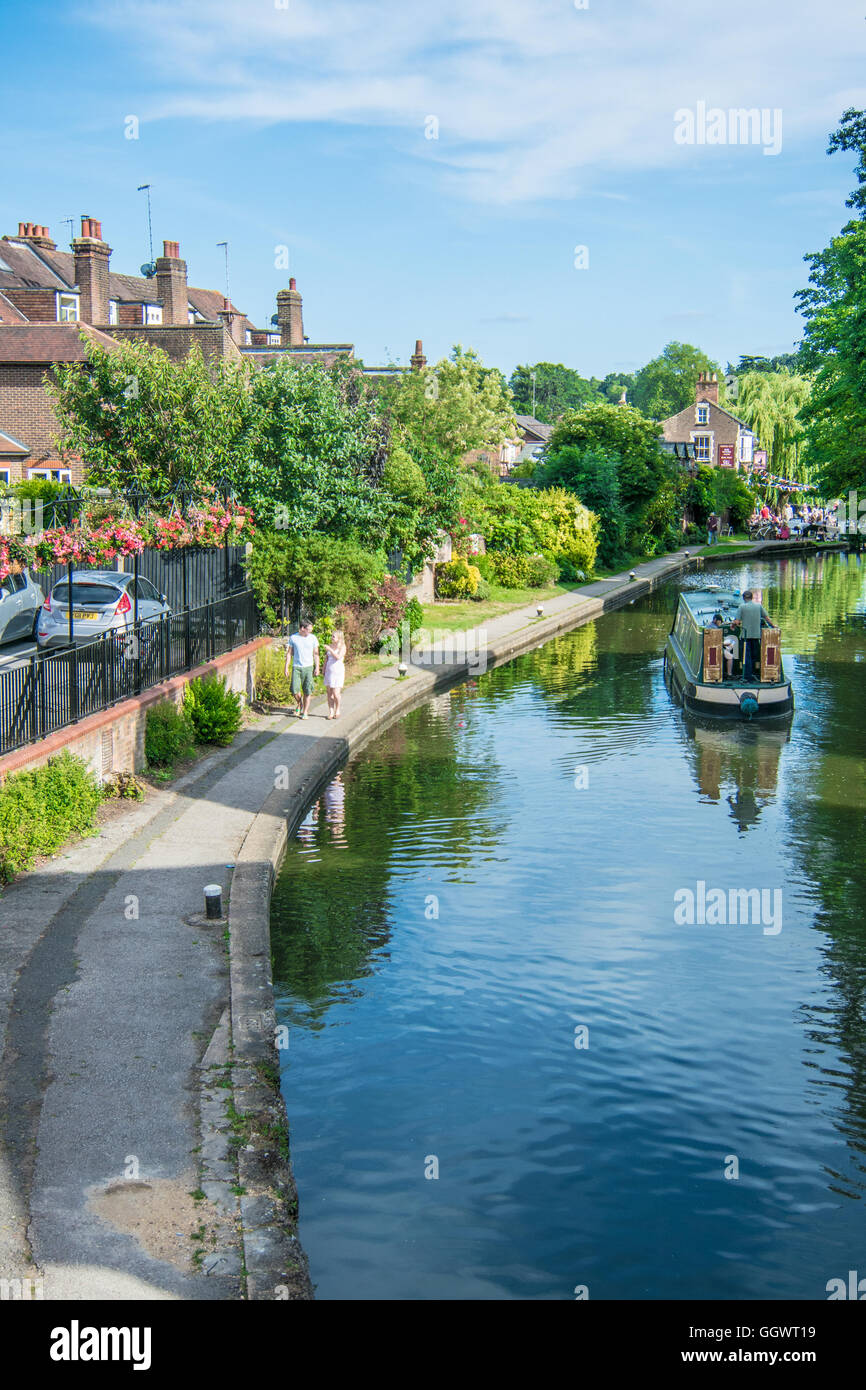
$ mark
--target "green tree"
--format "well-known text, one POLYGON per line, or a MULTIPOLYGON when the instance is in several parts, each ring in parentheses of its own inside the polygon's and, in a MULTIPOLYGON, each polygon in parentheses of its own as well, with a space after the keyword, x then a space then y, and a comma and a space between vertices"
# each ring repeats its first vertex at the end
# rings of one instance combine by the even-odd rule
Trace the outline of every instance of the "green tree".
POLYGON ((543 422, 552 423, 564 412, 600 398, 600 394, 596 387, 577 372, 560 364, 541 362, 531 366, 516 366, 508 383, 514 398, 514 408, 518 413, 531 415, 543 422), (532 373, 536 377, 533 384, 532 373))
POLYGON ((500 372, 484 367, 476 352, 457 344, 449 357, 422 371, 406 373, 395 382, 387 382, 383 389, 393 422, 400 427, 404 444, 418 461, 433 454, 444 460, 455 460, 471 450, 500 443, 516 434, 516 424, 510 392, 500 372))
POLYGON ((121 492, 135 482, 155 495, 165 493, 183 476, 193 485, 213 482, 225 472, 232 473, 240 460, 247 456, 252 441, 248 366, 228 362, 206 363, 196 348, 182 361, 175 361, 159 348, 138 341, 119 342, 112 351, 92 344, 81 335, 86 347, 86 369, 76 364, 56 365, 48 384, 60 420, 59 448, 81 454, 87 460, 88 482, 121 492))
POLYGON ((560 448, 542 472, 548 485, 563 487, 574 493, 582 503, 598 516, 600 524, 598 556, 603 567, 614 567, 626 558, 626 533, 619 478, 620 456, 612 451, 592 446, 581 448, 570 445, 560 448))
POLYGON ((824 250, 805 257, 810 267, 809 287, 798 292, 795 298, 806 325, 801 353, 808 368, 816 372, 811 395, 801 414, 807 437, 806 462, 819 469, 825 495, 845 494, 848 490, 866 488, 866 112, 850 108, 844 112, 838 129, 831 135, 827 154, 840 150, 857 153, 857 187, 845 203, 858 212, 824 250))
MULTIPOLYGON (((667 344, 662 354, 648 363, 637 372, 629 401, 651 419, 662 420, 676 414, 694 402, 696 383, 701 372, 714 373, 722 379, 722 368, 698 348, 686 343, 672 342, 667 344)), ((720 398, 724 389, 723 380, 720 380, 720 398)))
POLYGON ((811 382, 805 376, 796 376, 786 370, 775 372, 749 372, 738 379, 737 413, 755 432, 761 446, 767 449, 769 470, 786 478, 808 481, 801 459, 804 432, 800 416, 810 398, 811 382))
POLYGON ((240 500, 252 506, 260 523, 299 535, 321 532, 337 536, 351 536, 371 532, 381 534, 387 515, 387 496, 380 485, 387 450, 385 428, 374 397, 365 390, 364 380, 340 367, 305 366, 283 359, 255 376, 251 389, 254 441, 250 454, 238 463, 236 478, 240 500))

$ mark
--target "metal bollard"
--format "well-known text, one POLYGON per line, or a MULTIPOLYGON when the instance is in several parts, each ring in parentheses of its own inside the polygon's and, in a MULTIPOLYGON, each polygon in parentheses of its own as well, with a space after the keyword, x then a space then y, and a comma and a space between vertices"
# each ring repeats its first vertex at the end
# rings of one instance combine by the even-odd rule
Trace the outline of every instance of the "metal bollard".
POLYGON ((205 886, 204 891, 206 914, 207 919, 220 919, 222 916, 222 892, 221 885, 217 884, 210 884, 205 886))

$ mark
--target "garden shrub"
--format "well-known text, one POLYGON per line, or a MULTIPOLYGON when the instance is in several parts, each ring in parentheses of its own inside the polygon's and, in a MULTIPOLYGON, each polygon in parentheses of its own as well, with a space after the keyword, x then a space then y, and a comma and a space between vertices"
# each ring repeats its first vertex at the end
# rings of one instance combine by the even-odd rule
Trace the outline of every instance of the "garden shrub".
POLYGON ((486 553, 473 557, 472 562, 479 571, 482 580, 495 582, 496 576, 492 556, 486 553))
POLYGON ((240 694, 228 690, 224 677, 210 676, 195 679, 189 683, 184 693, 184 706, 191 720, 198 742, 228 746, 240 728, 242 718, 240 694))
POLYGON ((274 646, 260 649, 257 655, 255 678, 255 698, 262 703, 280 706, 291 706, 293 702, 291 694, 291 679, 285 675, 285 650, 274 646))
POLYGON ((180 709, 169 699, 152 706, 147 710, 145 734, 145 755, 148 766, 161 767, 171 766, 175 760, 189 756, 194 749, 195 737, 189 716, 185 709, 180 709))
POLYGON ((496 582, 505 588, 518 589, 529 587, 529 556, 506 551, 489 552, 493 565, 496 582))
POLYGON ((333 619, 334 628, 341 628, 344 634, 348 656, 357 655, 375 650, 378 638, 383 626, 381 610, 377 602, 341 604, 334 612, 333 619))
POLYGON ((570 559, 562 558, 558 562, 559 580, 564 583, 579 583, 585 581, 586 577, 586 573, 575 565, 570 559))
POLYGON ((72 835, 85 835, 93 831, 96 811, 102 799, 102 791, 94 775, 83 761, 66 751, 42 766, 10 775, 0 789, 0 881, 9 882, 16 872, 30 868, 38 856, 54 854, 72 835))
POLYGON ((407 602, 404 621, 408 622, 410 635, 412 635, 424 625, 424 614, 423 607, 417 597, 414 596, 407 602))
POLYGON ((528 583, 530 587, 535 588, 547 587, 554 584, 558 576, 558 566, 542 554, 536 554, 529 557, 528 564, 528 583))
POLYGON ((471 598, 475 593, 481 578, 478 568, 474 565, 470 565, 466 559, 460 556, 437 566, 435 574, 436 590, 440 598, 471 598))
POLYGON ((375 589, 375 598, 380 607, 382 623, 385 627, 397 629, 405 614, 407 600, 406 585, 395 576, 389 575, 375 589))
POLYGON ((482 578, 479 581, 475 592, 471 595, 472 601, 480 602, 489 600, 491 596, 491 587, 488 581, 482 578))
POLYGON ((282 595, 302 594, 308 611, 318 616, 333 605, 368 601, 384 577, 385 567, 383 555, 365 550, 353 541, 317 534, 299 537, 280 532, 261 532, 256 533, 247 573, 260 611, 270 627, 276 627, 280 621, 282 595))

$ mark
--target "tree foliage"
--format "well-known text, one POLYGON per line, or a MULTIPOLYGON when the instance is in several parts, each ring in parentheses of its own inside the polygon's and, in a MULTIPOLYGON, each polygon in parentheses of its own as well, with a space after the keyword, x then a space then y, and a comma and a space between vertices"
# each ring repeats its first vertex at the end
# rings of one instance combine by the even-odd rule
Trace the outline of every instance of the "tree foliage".
POLYGON ((457 344, 449 357, 422 371, 406 373, 395 383, 387 383, 385 390, 392 421, 400 427, 404 442, 416 459, 433 452, 444 460, 455 460, 471 450, 500 443, 517 433, 511 394, 501 373, 494 369, 485 368, 476 352, 457 344))
POLYGON ((534 365, 516 366, 508 383, 514 398, 514 408, 519 413, 533 416, 542 422, 552 423, 567 410, 601 398, 596 384, 584 378, 576 371, 561 364, 541 362, 534 365))
POLYGON ((383 422, 374 398, 365 390, 365 383, 341 367, 303 366, 283 358, 256 375, 251 387, 253 444, 249 454, 239 460, 235 475, 240 499, 252 506, 260 523, 306 536, 316 531, 341 537, 381 531, 387 516, 386 498, 380 486, 383 467, 383 422))
POLYGON ((843 494, 850 489, 866 488, 866 112, 850 108, 844 112, 838 129, 830 137, 828 154, 838 150, 857 153, 857 187, 845 203, 858 213, 824 249, 805 258, 810 267, 809 286, 794 296, 806 323, 802 352, 806 365, 816 373, 812 393, 801 414, 807 437, 807 461, 819 470, 826 495, 843 494))
POLYGON ((699 349, 689 344, 674 341, 667 344, 662 354, 645 365, 636 374, 630 400, 632 404, 653 420, 662 420, 676 414, 694 402, 696 381, 701 372, 716 373, 720 379, 720 400, 724 390, 721 367, 699 349))
POLYGON ((770 473, 809 482, 803 475, 800 458, 804 435, 800 416, 810 397, 811 383, 808 378, 784 370, 776 372, 748 372, 738 380, 737 413, 754 431, 762 447, 767 449, 770 473))
POLYGON ((133 341, 118 342, 114 351, 96 345, 81 336, 86 346, 86 369, 77 364, 56 365, 48 384, 60 420, 59 448, 81 454, 87 462, 89 482, 121 493, 134 482, 156 495, 164 494, 183 477, 212 483, 225 472, 231 473, 249 452, 251 422, 247 367, 222 360, 209 364, 195 347, 186 358, 178 362, 150 344, 133 341))

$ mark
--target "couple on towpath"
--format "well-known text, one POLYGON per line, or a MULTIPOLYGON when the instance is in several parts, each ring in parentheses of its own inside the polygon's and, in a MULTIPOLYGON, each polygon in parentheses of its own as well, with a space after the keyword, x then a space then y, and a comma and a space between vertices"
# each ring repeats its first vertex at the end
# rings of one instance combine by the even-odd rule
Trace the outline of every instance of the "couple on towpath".
MULTIPOLYGON (((285 674, 287 679, 291 669, 291 692, 297 706, 296 718, 307 719, 314 688, 314 679, 318 676, 320 667, 319 640, 313 632, 313 624, 308 618, 299 623, 299 630, 290 636, 286 651, 285 674)), ((339 718, 342 690, 345 680, 345 660, 347 651, 344 633, 338 628, 325 648, 326 658, 324 676, 328 705, 328 720, 339 718)))

